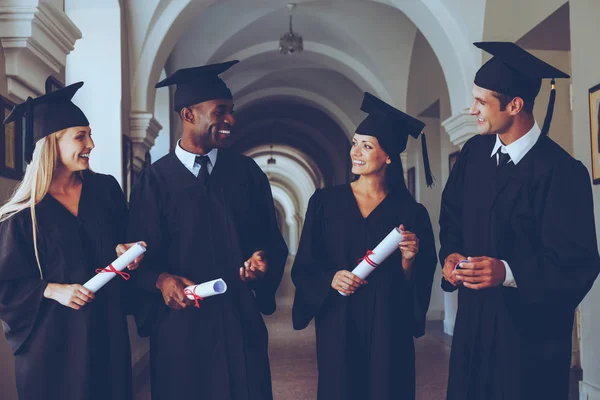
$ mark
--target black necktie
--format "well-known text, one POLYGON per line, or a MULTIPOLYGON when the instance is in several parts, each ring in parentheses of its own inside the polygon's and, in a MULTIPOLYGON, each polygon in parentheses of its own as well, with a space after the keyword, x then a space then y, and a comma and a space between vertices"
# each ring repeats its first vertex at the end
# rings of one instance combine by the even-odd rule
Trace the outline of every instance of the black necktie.
POLYGON ((202 185, 202 186, 206 187, 209 178, 209 174, 207 166, 209 161, 209 157, 205 155, 203 156, 196 156, 195 162, 199 164, 200 164, 201 168, 198 177, 202 185))
POLYGON ((497 153, 498 155, 498 163, 497 167, 498 169, 502 167, 507 164, 510 160, 510 157, 508 153, 502 153, 500 148, 497 153))

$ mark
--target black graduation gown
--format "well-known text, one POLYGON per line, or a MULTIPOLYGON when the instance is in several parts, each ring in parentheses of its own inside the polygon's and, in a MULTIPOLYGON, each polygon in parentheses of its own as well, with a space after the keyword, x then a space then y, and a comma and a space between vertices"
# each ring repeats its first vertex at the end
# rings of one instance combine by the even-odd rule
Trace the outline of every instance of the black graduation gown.
POLYGON ((96 299, 79 310, 74 310, 42 296, 48 283, 71 284, 76 283, 83 284, 95 275, 95 269, 105 267, 116 258, 115 247, 125 237, 126 203, 118 183, 110 176, 85 171, 77 218, 48 193, 36 207, 38 249, 44 277, 41 281, 34 253, 31 217, 29 208, 0 223, 0 318, 3 322, 6 338, 14 354, 18 395, 21 400, 63 399, 74 400, 106 399, 121 400, 131 399, 131 356, 126 318, 122 308, 124 280, 116 276, 96 294, 96 299))
MULTIPOLYGON (((567 399, 568 395, 572 326, 576 307, 590 289, 600 269, 594 222, 592 190, 587 169, 544 135, 516 166, 512 163, 496 169, 496 158, 490 156, 496 139, 494 135, 474 137, 466 143, 443 191, 440 219, 441 261, 454 252, 469 256, 488 256, 507 261, 514 275, 518 288, 498 287, 476 291, 463 287, 459 288, 459 302, 453 339, 447 400, 511 399, 567 399)), ((456 289, 443 279, 442 286, 447 291, 456 289)))
POLYGON ((143 306, 135 316, 140 334, 151 338, 151 375, 153 399, 253 400, 272 399, 271 383, 267 347, 267 331, 261 313, 270 314, 275 311, 275 294, 283 273, 288 250, 277 226, 270 186, 266 176, 252 159, 221 149, 215 166, 210 176, 206 193, 197 179, 172 152, 140 173, 132 191, 130 206, 129 235, 147 242, 148 248, 143 264, 133 278, 146 292, 143 306), (228 286, 226 294, 205 299, 199 308, 189 307, 183 310, 174 310, 167 307, 155 286, 158 275, 163 272, 183 276, 197 283, 223 278, 228 286), (239 268, 258 249, 265 251, 270 268, 262 281, 246 284, 239 279, 239 268))
POLYGON ((413 336, 418 337, 424 335, 426 314, 429 305, 433 276, 437 262, 433 232, 427 211, 408 194, 391 193, 365 218, 361 215, 350 184, 324 189, 318 189, 310 199, 298 251, 292 270, 292 278, 296 288, 293 310, 294 329, 303 329, 315 318, 319 378, 318 395, 319 400, 370 400, 413 399, 415 395, 415 376, 413 336), (401 223, 420 238, 420 249, 413 266, 413 279, 409 281, 404 277, 400 250, 396 251, 367 278, 369 283, 346 298, 330 287, 335 273, 343 269, 352 270, 363 256, 385 238, 394 227, 398 227, 401 223))

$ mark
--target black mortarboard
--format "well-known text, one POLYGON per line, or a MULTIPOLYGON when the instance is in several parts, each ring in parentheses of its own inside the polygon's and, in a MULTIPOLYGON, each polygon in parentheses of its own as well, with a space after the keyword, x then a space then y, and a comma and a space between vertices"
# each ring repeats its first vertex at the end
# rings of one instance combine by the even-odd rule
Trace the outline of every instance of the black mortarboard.
POLYGON ((82 110, 71 101, 78 89, 83 86, 83 82, 77 82, 66 87, 41 96, 34 99, 30 97, 24 102, 15 106, 10 113, 5 119, 3 123, 6 124, 26 116, 26 125, 30 126, 33 118, 33 137, 26 138, 25 161, 30 162, 34 146, 38 140, 51 134, 71 127, 82 126, 89 126, 89 122, 82 110))
POLYGON ((365 92, 361 108, 361 110, 369 114, 356 129, 355 133, 376 137, 384 150, 390 156, 402 153, 406 148, 409 135, 417 139, 421 134, 422 140, 422 147, 426 176, 427 185, 430 186, 434 183, 429 164, 425 135, 422 131, 425 126, 424 123, 397 109, 386 103, 370 93, 365 92))
POLYGON ((517 45, 511 42, 476 42, 475 46, 493 55, 491 59, 482 66, 476 74, 474 82, 477 86, 512 97, 520 97, 527 101, 533 101, 540 91, 542 78, 552 78, 552 89, 546 117, 542 131, 543 135, 547 134, 551 122, 555 98, 555 78, 569 78, 570 76, 534 56, 517 45))
POLYGON ((183 69, 178 70, 170 76, 156 84, 155 88, 173 85, 177 85, 174 97, 174 111, 179 112, 184 108, 207 101, 217 99, 232 99, 232 94, 224 81, 217 76, 224 72, 240 61, 237 60, 222 63, 183 69))

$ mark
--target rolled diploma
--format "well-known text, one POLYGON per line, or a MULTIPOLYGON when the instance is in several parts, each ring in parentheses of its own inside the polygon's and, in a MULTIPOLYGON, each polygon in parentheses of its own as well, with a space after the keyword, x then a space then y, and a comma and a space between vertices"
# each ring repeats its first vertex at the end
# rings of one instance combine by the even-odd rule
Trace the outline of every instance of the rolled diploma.
MULTIPOLYGON (((204 298, 225 293, 227 289, 227 285, 224 280, 220 279, 209 281, 201 284, 189 286, 185 288, 185 291, 189 290, 197 296, 204 298)), ((195 300, 192 294, 185 295, 191 300, 195 300)))
MULTIPOLYGON (((398 228, 394 228, 375 248, 372 253, 368 257, 378 266, 390 256, 394 251, 398 249, 399 244, 402 239, 402 235, 398 228)), ((365 258, 354 269, 352 273, 358 276, 359 278, 364 279, 372 273, 377 268, 370 265, 365 258)), ((344 292, 338 291, 342 296, 348 296, 344 292)))
MULTIPOLYGON (((146 249, 142 244, 137 243, 131 247, 123 254, 111 263, 115 270, 122 271, 138 257, 144 253, 146 249)), ((92 278, 82 286, 95 293, 117 275, 113 272, 108 272, 99 273, 92 278)))

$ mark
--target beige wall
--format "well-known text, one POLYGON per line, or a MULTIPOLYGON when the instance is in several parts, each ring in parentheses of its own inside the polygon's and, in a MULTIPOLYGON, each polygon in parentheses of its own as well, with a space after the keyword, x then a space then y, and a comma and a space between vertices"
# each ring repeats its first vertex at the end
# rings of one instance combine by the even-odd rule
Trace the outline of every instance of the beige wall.
MULTIPOLYGON (((600 3, 596 0, 571 0, 570 4, 573 99, 573 142, 574 156, 585 164, 591 172, 591 155, 589 105, 588 91, 592 87, 600 83, 600 53, 599 49, 600 27, 598 20, 600 16, 600 3)), ((581 354, 583 373, 583 387, 585 395, 582 399, 600 399, 600 285, 598 279, 591 292, 580 306, 582 334, 581 354)), ((596 231, 600 234, 600 185, 593 185, 595 207, 596 231)))
MULTIPOLYGON (((556 99, 553 117, 549 134, 550 137, 569 153, 573 155, 573 137, 572 114, 570 101, 571 81, 568 79, 556 79, 556 99)), ((562 51, 550 51, 528 50, 533 54, 568 74, 571 75, 571 56, 570 52, 562 51)), ((549 80, 544 80, 539 94, 536 100, 534 111, 535 118, 541 128, 543 125, 547 109, 551 86, 549 80)))
MULTIPOLYGON (((486 0, 485 21, 483 36, 483 40, 488 41, 516 41, 531 29, 567 2, 566 0, 486 0)), ((465 10, 466 15, 469 10, 465 10)))

